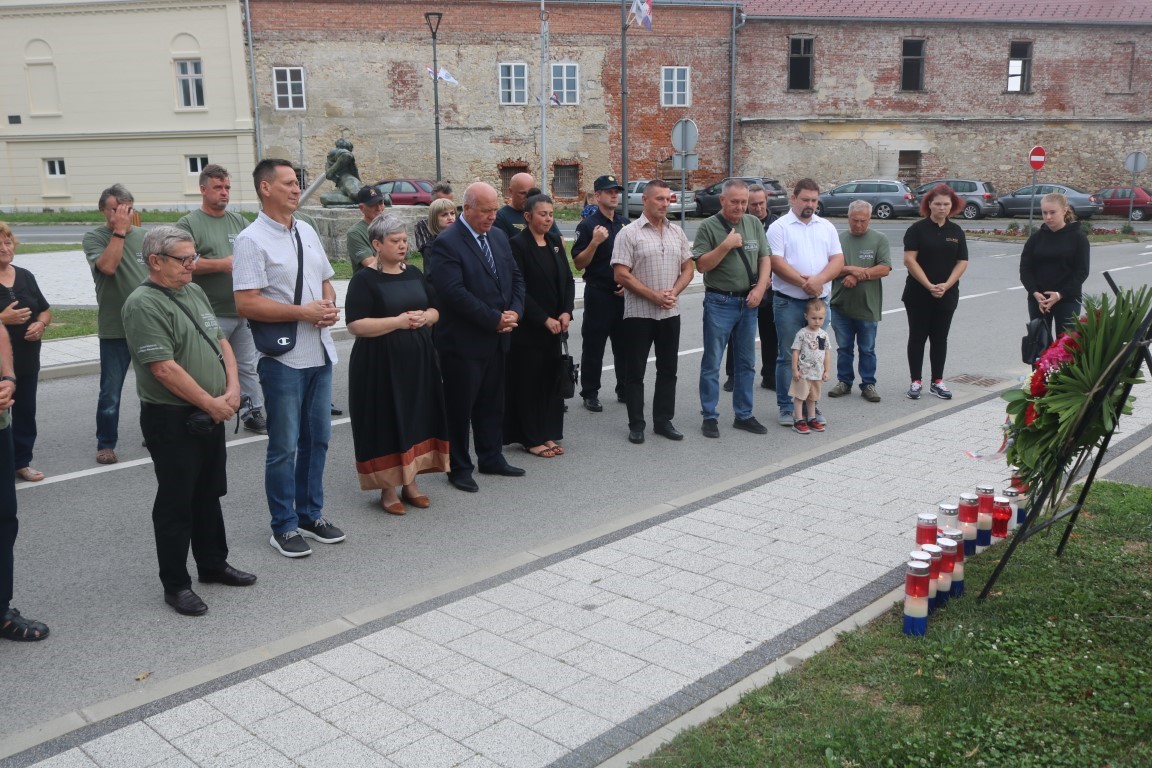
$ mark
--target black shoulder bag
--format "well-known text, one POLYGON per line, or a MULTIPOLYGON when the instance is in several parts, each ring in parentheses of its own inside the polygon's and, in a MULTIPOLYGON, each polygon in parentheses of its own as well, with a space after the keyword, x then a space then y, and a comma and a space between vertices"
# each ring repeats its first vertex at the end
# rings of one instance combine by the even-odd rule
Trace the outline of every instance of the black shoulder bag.
MULTIPOLYGON (((297 339, 297 320, 274 322, 257 321, 249 319, 249 323, 255 346, 262 353, 268 356, 279 356, 293 350, 297 339)), ((295 226, 293 230, 296 242, 298 259, 298 272, 293 303, 299 306, 302 296, 303 274, 303 252, 301 238, 295 226)))
POLYGON ((557 394, 563 399, 569 399, 575 396, 575 387, 579 377, 579 364, 575 362, 568 349, 568 332, 563 332, 561 336, 562 344, 562 353, 557 378, 557 394))
MULTIPOLYGON (((758 279, 758 263, 756 273, 754 273, 748 261, 743 245, 740 249, 740 260, 746 270, 749 281, 749 291, 756 286, 758 279)), ((733 231, 734 227, 725 219, 721 213, 716 213, 715 217, 720 224, 725 228, 725 235, 729 234, 733 231)))

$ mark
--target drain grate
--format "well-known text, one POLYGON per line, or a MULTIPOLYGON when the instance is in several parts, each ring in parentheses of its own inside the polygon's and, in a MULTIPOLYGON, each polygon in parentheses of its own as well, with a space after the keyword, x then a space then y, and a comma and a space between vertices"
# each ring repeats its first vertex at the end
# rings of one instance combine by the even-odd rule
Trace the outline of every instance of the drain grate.
POLYGON ((961 374, 949 377, 949 381, 955 383, 959 383, 982 387, 988 387, 1004 383, 1008 381, 1008 379, 985 376, 981 376, 970 374, 961 374))

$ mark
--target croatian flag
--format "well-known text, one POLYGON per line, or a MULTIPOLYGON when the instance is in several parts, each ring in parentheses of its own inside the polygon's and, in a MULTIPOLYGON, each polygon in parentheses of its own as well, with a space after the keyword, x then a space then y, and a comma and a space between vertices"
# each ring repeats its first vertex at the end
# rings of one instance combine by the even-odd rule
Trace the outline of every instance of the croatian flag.
POLYGON ((553 92, 550 98, 550 105, 556 106, 560 106, 561 102, 559 98, 557 93, 553 92))
POLYGON ((459 85, 458 81, 443 67, 439 68, 439 73, 434 73, 431 67, 426 67, 426 72, 434 79, 438 79, 454 85, 459 85))
POLYGON ((651 30, 652 23, 651 0, 633 0, 630 12, 631 17, 636 21, 642 24, 646 29, 651 30))

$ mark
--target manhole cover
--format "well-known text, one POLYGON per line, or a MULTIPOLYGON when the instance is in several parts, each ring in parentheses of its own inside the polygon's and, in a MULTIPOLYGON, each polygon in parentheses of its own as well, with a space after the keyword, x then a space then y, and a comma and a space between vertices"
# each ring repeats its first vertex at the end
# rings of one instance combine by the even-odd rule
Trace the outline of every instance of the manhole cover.
POLYGON ((952 383, 959 383, 982 387, 988 387, 1004 383, 1009 380, 1007 379, 969 374, 959 374, 948 378, 952 383))

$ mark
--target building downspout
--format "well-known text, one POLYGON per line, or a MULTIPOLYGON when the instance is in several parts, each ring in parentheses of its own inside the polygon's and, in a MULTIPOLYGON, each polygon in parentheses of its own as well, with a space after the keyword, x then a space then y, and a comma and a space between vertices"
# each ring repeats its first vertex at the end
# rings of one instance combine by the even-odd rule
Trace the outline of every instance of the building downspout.
POLYGON ((255 62, 255 57, 249 0, 244 0, 244 11, 250 69, 250 82, 254 124, 255 150, 257 163, 263 159, 260 119, 255 62))
POLYGON ((736 75, 736 31, 743 27, 746 21, 745 15, 734 5, 732 9, 732 23, 730 37, 730 71, 729 94, 729 126, 727 175, 731 177, 736 175, 734 164, 734 150, 736 115, 735 97, 736 75))

